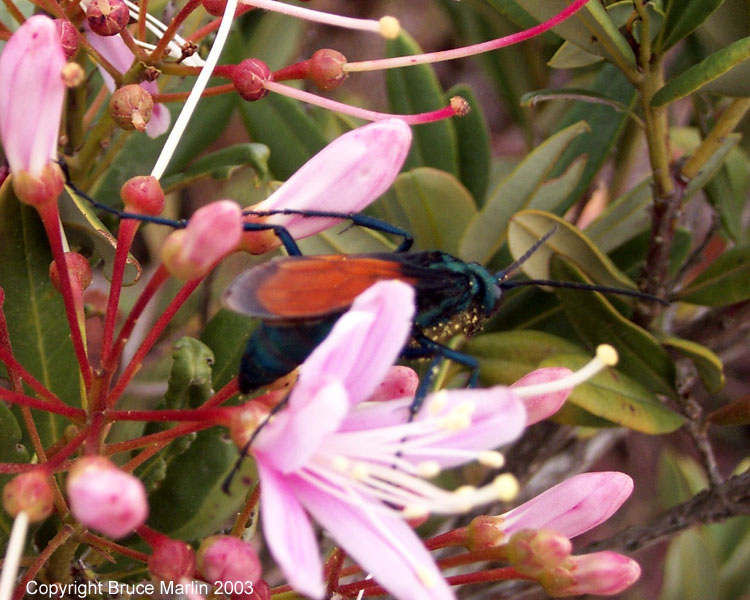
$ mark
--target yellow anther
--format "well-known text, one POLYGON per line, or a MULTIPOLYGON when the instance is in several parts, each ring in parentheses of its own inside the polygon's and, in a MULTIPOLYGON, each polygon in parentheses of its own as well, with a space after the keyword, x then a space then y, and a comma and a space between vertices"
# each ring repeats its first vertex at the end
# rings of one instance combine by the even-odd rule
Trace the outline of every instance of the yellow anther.
POLYGON ((431 395, 426 408, 429 416, 436 416, 444 410, 448 401, 448 393, 444 390, 443 390, 431 395))
POLYGON ((436 461, 425 461, 417 464, 417 471, 420 477, 427 478, 431 478, 436 476, 440 473, 441 469, 440 464, 436 461))
POLYGON ((618 354, 616 350, 613 346, 606 344, 602 344, 597 347, 596 352, 596 358, 606 365, 611 367, 616 365, 618 361, 618 354))
POLYGON ((361 481, 365 479, 369 476, 369 470, 366 464, 359 462, 354 465, 351 470, 351 476, 355 479, 361 481))
POLYGON ((397 18, 390 16, 384 16, 379 21, 379 27, 380 35, 386 39, 395 39, 400 34, 400 24, 397 18))
POLYGON ((499 500, 504 501, 509 501, 514 499, 517 495, 519 491, 519 485, 517 479, 511 473, 505 473, 500 475, 499 475, 493 480, 492 485, 499 500))
POLYGON ((337 471, 344 472, 348 470, 350 462, 345 456, 339 455, 333 458, 332 465, 337 471))
POLYGON ((494 468, 499 468, 504 467, 505 461, 504 455, 499 452, 495 451, 483 451, 479 453, 478 460, 482 464, 494 468))
POLYGON ((425 517, 429 515, 429 510, 425 506, 419 505, 410 505, 403 508, 402 513, 402 517, 405 519, 420 519, 425 517))

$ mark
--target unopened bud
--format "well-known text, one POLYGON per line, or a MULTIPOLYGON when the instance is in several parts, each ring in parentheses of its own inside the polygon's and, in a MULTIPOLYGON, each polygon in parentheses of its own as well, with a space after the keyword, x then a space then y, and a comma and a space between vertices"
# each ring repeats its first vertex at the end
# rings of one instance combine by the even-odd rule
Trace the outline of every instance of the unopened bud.
POLYGON ((577 556, 571 556, 560 565, 561 569, 555 569, 539 578, 539 582, 544 586, 545 590, 550 596, 557 597, 577 596, 586 594, 597 595, 613 595, 618 594, 636 582, 640 576, 641 570, 637 562, 624 555, 609 551, 603 551, 595 553, 577 556))
POLYGON ((148 569, 152 576, 161 581, 171 581, 178 582, 185 579, 192 579, 195 569, 195 553, 188 543, 164 537, 155 544, 151 555, 148 561, 148 569))
POLYGON ((508 537, 503 528, 504 518, 500 516, 481 515, 481 516, 474 518, 466 528, 466 549, 473 551, 496 548, 502 545, 506 542, 508 537))
POLYGON ((222 17, 226 9, 227 0, 202 0, 202 4, 204 8, 210 15, 218 17, 222 17))
POLYGON ((141 481, 132 475, 121 470, 108 459, 100 456, 87 456, 76 461, 71 469, 66 482, 67 493, 72 513, 77 520, 88 527, 104 533, 115 539, 124 537, 144 523, 148 514, 148 506, 145 489, 141 481))
POLYGON ((231 77, 235 87, 242 98, 248 101, 255 101, 265 96, 269 92, 263 85, 264 81, 272 80, 272 74, 268 66, 262 61, 256 58, 248 58, 233 67, 231 77))
POLYGON ((69 60, 74 57, 78 49, 78 38, 75 26, 69 21, 65 19, 55 19, 55 25, 57 28, 60 38, 61 45, 66 58, 69 60))
POLYGON ((569 539, 552 530, 520 530, 512 535, 507 544, 507 559, 520 572, 530 576, 536 576, 540 573, 552 569, 568 558, 572 551, 572 544, 569 539))
POLYGON ((450 104, 451 108, 456 116, 465 116, 472 110, 467 100, 460 96, 454 96, 450 98, 450 104))
POLYGON ((27 513, 31 522, 42 521, 52 513, 54 505, 52 488, 49 479, 49 474, 39 467, 31 471, 18 475, 6 484, 3 490, 3 506, 8 514, 15 517, 22 511, 27 513))
POLYGON ((329 49, 322 49, 315 52, 310 60, 309 66, 310 70, 309 75, 310 78, 320 90, 327 91, 335 89, 341 85, 348 75, 344 72, 343 67, 347 62, 346 57, 341 53, 335 50, 329 49))
POLYGON ((256 552, 251 545, 235 537, 224 535, 215 535, 204 540, 199 547, 197 554, 197 562, 198 570, 205 580, 213 582, 232 582, 241 583, 258 581, 261 574, 261 565, 256 552))
MULTIPOLYGON (((71 281, 71 285, 82 291, 88 288, 92 281, 92 271, 88 260, 80 254, 73 252, 67 252, 64 256, 69 275, 71 281)), ((49 271, 49 275, 53 285, 60 293, 62 289, 59 273, 56 262, 53 261, 50 265, 49 271)))
POLYGON ((40 174, 36 176, 26 171, 12 173, 12 184, 14 192, 20 201, 35 207, 39 207, 49 202, 56 201, 64 188, 64 178, 60 166, 55 162, 50 162, 43 167, 40 174))
POLYGON ((239 448, 244 448, 251 439, 261 424, 267 419, 269 412, 267 407, 258 402, 251 401, 240 407, 232 408, 232 415, 228 423, 230 436, 235 445, 239 448))
POLYGON ((69 62, 62 68, 61 75, 62 79, 66 87, 71 88, 77 87, 79 85, 85 80, 85 73, 82 67, 77 62, 69 62))
POLYGON ((158 180, 154 176, 136 176, 131 178, 123 184, 120 194, 127 212, 152 216, 157 216, 164 210, 165 197, 161 186, 158 180))
POLYGON ((119 34, 127 25, 129 21, 129 9, 123 0, 92 0, 86 10, 86 15, 90 29, 95 33, 102 36, 113 36, 119 34))
POLYGON ((151 95, 141 86, 137 84, 129 84, 118 89, 114 92, 110 100, 110 112, 113 119, 122 129, 144 131, 150 119, 154 105, 151 95))

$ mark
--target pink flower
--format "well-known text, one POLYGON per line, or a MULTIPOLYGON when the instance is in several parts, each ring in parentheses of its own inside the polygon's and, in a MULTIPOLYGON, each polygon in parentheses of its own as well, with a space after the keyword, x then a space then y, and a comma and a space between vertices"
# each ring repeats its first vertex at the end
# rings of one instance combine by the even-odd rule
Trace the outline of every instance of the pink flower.
POLYGON ((185 229, 175 231, 168 236, 162 247, 162 261, 172 275, 180 279, 189 280, 204 276, 219 260, 229 253, 235 250, 242 234, 241 210, 238 204, 229 200, 221 200, 207 205, 196 211, 190 219, 185 229))
POLYGON ((379 387, 410 335, 414 310, 414 290, 403 282, 379 282, 357 298, 326 339, 301 366, 298 381, 290 396, 287 410, 280 413, 260 433, 253 448, 261 481, 261 510, 265 537, 274 556, 295 589, 314 598, 322 598, 325 592, 316 539, 307 512, 318 521, 359 564, 396 598, 414 600, 438 600, 454 598, 430 554, 404 520, 432 513, 457 513, 515 493, 515 480, 501 475, 492 485, 477 489, 466 486, 452 493, 424 481, 442 469, 477 459, 499 467, 503 457, 490 449, 515 439, 525 427, 525 411, 522 404, 508 388, 443 392, 429 396, 414 422, 406 423, 410 399, 363 404, 379 387))
MULTIPOLYGON (((134 60, 134 56, 122 39, 119 34, 105 37, 91 32, 87 22, 84 25, 84 31, 93 48, 98 52, 120 72, 124 73, 130 69, 134 60)), ((146 127, 146 132, 149 137, 156 138, 168 131, 171 117, 169 111, 165 105, 159 103, 155 103, 152 110, 151 117, 146 127)), ((151 95, 159 93, 158 84, 154 81, 145 81, 138 84, 151 95)), ((103 69, 99 67, 100 74, 111 93, 115 90, 115 83, 111 76, 103 69)))
MULTIPOLYGON (((352 213, 361 211, 389 188, 402 166, 410 147, 412 135, 409 126, 399 119, 389 119, 372 123, 344 134, 329 144, 306 163, 269 197, 251 208, 260 211, 285 209, 329 211, 352 213)), ((314 218, 297 215, 275 215, 262 220, 286 227, 294 238, 306 237, 324 230, 341 220, 328 218, 314 218)), ((244 246, 250 253, 261 254, 279 246, 279 239, 271 232, 247 232, 243 239, 244 246)))
POLYGON ((38 204, 58 197, 63 187, 63 178, 55 162, 65 89, 61 73, 66 61, 55 22, 46 16, 38 15, 30 18, 13 34, 0 55, 0 136, 5 154, 13 174, 13 185, 20 199, 31 204, 38 204))
MULTIPOLYGON (((572 388, 538 395, 522 399, 527 411, 527 425, 532 425, 556 413, 562 406, 566 400, 572 388)), ((571 374, 569 369, 562 367, 548 367, 538 369, 529 373, 511 385, 511 389, 526 386, 551 382, 571 374)))
POLYGON ((587 594, 608 596, 617 594, 628 588, 640 578, 641 570, 637 562, 627 557, 614 552, 604 551, 595 553, 570 557, 563 562, 558 569, 553 570, 549 577, 542 577, 540 581, 548 594, 557 597, 577 596, 587 594))
POLYGON ((79 459, 70 470, 66 484, 67 493, 72 513, 76 519, 86 526, 106 534, 115 539, 124 537, 144 523, 148 514, 148 507, 145 489, 140 480, 116 467, 112 462, 102 456, 90 456, 79 459))

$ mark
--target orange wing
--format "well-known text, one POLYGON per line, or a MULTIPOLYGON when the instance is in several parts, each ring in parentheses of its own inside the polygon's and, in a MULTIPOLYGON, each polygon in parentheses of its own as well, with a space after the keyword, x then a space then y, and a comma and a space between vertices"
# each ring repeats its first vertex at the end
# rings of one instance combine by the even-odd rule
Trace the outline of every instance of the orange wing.
POLYGON ((225 292, 224 303, 227 308, 236 312, 269 320, 304 319, 324 316, 346 310, 360 293, 378 281, 396 279, 415 285, 416 279, 402 275, 398 260, 391 259, 389 255, 378 256, 368 255, 320 255, 279 258, 250 269, 236 278, 225 292))

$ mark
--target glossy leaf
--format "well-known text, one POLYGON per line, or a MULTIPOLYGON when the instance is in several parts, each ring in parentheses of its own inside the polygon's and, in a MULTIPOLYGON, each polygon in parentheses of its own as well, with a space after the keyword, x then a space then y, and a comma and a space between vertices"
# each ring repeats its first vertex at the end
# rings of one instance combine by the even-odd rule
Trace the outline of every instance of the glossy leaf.
POLYGON ((227 179, 236 170, 248 166, 254 169, 258 177, 268 177, 268 161, 270 152, 267 146, 261 144, 245 143, 230 146, 204 156, 193 162, 190 166, 180 173, 172 176, 163 178, 162 186, 167 193, 174 189, 188 184, 205 177, 211 177, 215 179, 227 179))
POLYGON ((201 335, 201 341, 212 350, 214 358, 212 370, 213 387, 217 390, 227 384, 238 372, 241 354, 252 331, 257 324, 257 320, 226 310, 221 309, 207 323, 201 335))
POLYGON ((465 187, 454 177, 448 173, 430 168, 418 168, 399 175, 391 188, 383 197, 379 203, 379 208, 385 221, 400 224, 414 236, 416 249, 440 249, 452 254, 458 253, 461 236, 477 212, 473 197, 465 187))
POLYGON ((466 84, 460 84, 451 88, 446 94, 449 98, 455 96, 460 96, 467 100, 471 109, 468 114, 454 120, 457 138, 460 181, 471 193, 477 205, 483 205, 489 184, 490 165, 491 161, 490 134, 486 120, 481 107, 471 87, 466 84))
MULTIPOLYGON (((447 99, 431 65, 415 65, 408 68, 386 70, 386 80, 389 102, 393 112, 401 114, 413 114, 441 109, 447 105, 447 99)), ((447 172, 455 176, 459 177, 459 164, 457 134, 452 120, 443 120, 414 127, 412 145, 405 164, 406 169, 422 166, 433 167, 447 172)), ((423 52, 417 43, 403 30, 399 37, 386 43, 386 55, 392 57, 419 54, 423 52)))
POLYGON ((672 0, 667 3, 668 10, 660 47, 660 51, 665 51, 691 33, 706 20, 711 13, 722 4, 723 0, 672 0))
POLYGON ((750 52, 750 36, 736 41, 728 46, 719 50, 666 83, 662 88, 655 93, 650 104, 655 107, 666 105, 697 91, 710 82, 729 71, 747 59, 750 52))
POLYGON ((485 385, 509 385, 527 373, 533 370, 548 357, 561 354, 583 353, 584 349, 565 339, 545 332, 526 329, 483 334, 473 338, 464 345, 462 349, 478 359, 480 379, 485 385))
POLYGON ((696 176, 691 179, 686 186, 684 194, 687 200, 694 194, 705 186, 716 174, 721 167, 731 150, 735 148, 743 136, 738 133, 734 133, 726 135, 717 149, 705 162, 696 176))
POLYGON ((708 306, 722 306, 732 304, 750 298, 750 246, 744 245, 727 250, 703 272, 678 293, 679 300, 686 302, 708 306))
MULTIPOLYGON (((628 320, 618 312, 603 295, 593 292, 583 292, 566 289, 556 289, 555 292, 565 312, 581 338, 592 348, 604 343, 614 346, 619 355, 618 370, 636 380, 653 393, 673 395, 675 375, 674 366, 668 354, 651 334, 628 320)), ((585 281, 579 269, 559 257, 552 262, 550 271, 554 279, 562 281, 585 281)))
MULTIPOLYGON (((4 309, 15 358, 44 385, 69 405, 80 406, 79 370, 70 339, 70 334, 61 297, 51 284, 48 272, 52 258, 45 233, 34 209, 21 204, 12 193, 10 185, 4 185, 0 197, 0 284, 5 293, 4 309)), ((43 443, 47 447, 62 437, 68 420, 47 412, 35 411, 34 418, 43 443)))
POLYGON ((642 181, 627 192, 610 203, 600 215, 585 228, 584 233, 600 250, 606 253, 620 246, 649 225, 652 196, 652 181, 650 177, 642 181))
POLYGON ((722 168, 712 180, 708 182, 705 188, 706 196, 719 213, 722 230, 729 238, 738 243, 747 242, 747 234, 742 221, 745 208, 745 200, 747 191, 750 186, 750 158, 742 148, 734 148, 727 156, 722 168))
POLYGON ((488 261, 504 241, 509 220, 512 215, 527 206, 556 163, 561 152, 578 136, 588 130, 584 123, 577 123, 551 137, 533 151, 493 190, 484 207, 474 218, 465 232, 459 244, 459 255, 465 260, 483 263, 488 261))
POLYGON ((557 177, 549 179, 542 184, 528 203, 528 208, 537 210, 553 212, 559 205, 576 187, 586 168, 587 158, 583 155, 569 165, 567 169, 557 177))
POLYGON ((555 69, 571 69, 589 66, 603 60, 603 57, 586 51, 580 47, 571 42, 565 41, 558 49, 548 62, 548 66, 555 69))
POLYGON ((614 287, 636 289, 635 285, 624 273, 620 272, 611 260, 604 254, 579 230, 554 214, 533 210, 518 212, 511 218, 508 229, 508 244, 514 259, 518 260, 536 242, 545 235, 554 230, 554 234, 521 265, 521 269, 532 279, 555 279, 550 276, 549 264, 552 254, 559 254, 575 262, 597 283, 614 287))
POLYGON ((238 451, 223 429, 217 427, 199 432, 195 440, 185 452, 170 462, 166 477, 159 488, 149 496, 150 516, 148 522, 149 526, 176 539, 199 540, 212 534, 225 526, 227 520, 235 516, 245 500, 250 487, 256 479, 253 460, 245 458, 240 470, 234 477, 228 494, 222 490, 222 484, 232 470, 239 455, 238 451))
MULTIPOLYGON (((63 195, 59 202, 60 217, 65 227, 66 233, 71 239, 79 244, 84 248, 91 248, 95 254, 104 262, 104 273, 107 278, 111 278, 116 248, 116 238, 100 220, 91 204, 69 187, 66 187, 67 195, 63 195)), ((129 253, 123 279, 123 285, 127 286, 135 283, 140 278, 142 270, 140 263, 129 253)))
MULTIPOLYGON (((636 431, 649 434, 662 434, 677 430, 684 422, 684 418, 663 405, 654 394, 635 380, 624 375, 616 369, 606 369, 584 383, 577 386, 573 389, 567 401, 596 416, 636 431)), ((590 359, 590 355, 579 354, 554 355, 543 361, 538 367, 565 366, 573 370, 581 369, 590 359)))

